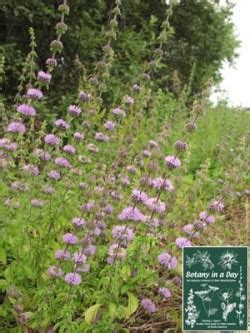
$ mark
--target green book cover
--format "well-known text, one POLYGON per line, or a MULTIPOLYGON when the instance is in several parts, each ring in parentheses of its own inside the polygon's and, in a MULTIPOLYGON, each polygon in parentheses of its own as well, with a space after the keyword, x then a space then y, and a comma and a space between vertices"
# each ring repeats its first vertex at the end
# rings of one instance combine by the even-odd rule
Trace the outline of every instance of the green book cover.
POLYGON ((247 331, 247 247, 183 247, 183 330, 192 331, 210 330, 229 331, 247 331))

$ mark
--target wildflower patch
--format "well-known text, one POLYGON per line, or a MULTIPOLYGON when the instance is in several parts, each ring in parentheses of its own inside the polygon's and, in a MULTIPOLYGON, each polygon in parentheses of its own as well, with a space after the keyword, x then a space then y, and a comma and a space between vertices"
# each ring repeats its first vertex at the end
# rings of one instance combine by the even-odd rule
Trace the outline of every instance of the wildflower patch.
POLYGON ((232 331, 236 330, 247 331, 247 247, 183 247, 183 330, 228 330, 232 331))

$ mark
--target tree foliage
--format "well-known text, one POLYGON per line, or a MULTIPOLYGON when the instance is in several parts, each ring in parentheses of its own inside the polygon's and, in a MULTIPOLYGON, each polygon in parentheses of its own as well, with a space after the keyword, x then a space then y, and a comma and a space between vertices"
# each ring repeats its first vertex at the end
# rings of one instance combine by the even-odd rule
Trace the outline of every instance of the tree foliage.
MULTIPOLYGON (((219 6, 218 1, 204 0, 182 0, 175 8, 171 23, 175 32, 164 50, 164 63, 161 70, 163 79, 158 82, 161 86, 171 88, 171 77, 177 73, 183 84, 188 82, 192 67, 196 64, 193 87, 194 92, 199 91, 207 80, 212 77, 216 83, 221 79, 219 71, 224 61, 233 62, 239 43, 234 32, 234 27, 231 20, 232 14, 232 5, 219 6)), ((48 55, 49 42, 55 34, 54 26, 58 19, 58 14, 55 10, 61 0, 18 0, 1 0, 1 44, 0 51, 6 60, 5 68, 6 77, 4 89, 10 98, 16 93, 15 87, 22 70, 22 65, 29 50, 29 27, 33 27, 36 35, 37 49, 39 56, 39 67, 42 67, 48 55)), ((77 85, 77 67, 75 63, 76 54, 90 73, 95 62, 100 60, 105 39, 105 30, 113 3, 111 0, 73 0, 71 4, 71 11, 68 21, 69 29, 64 40, 64 49, 63 56, 59 59, 60 69, 57 74, 55 85, 60 81, 60 88, 56 90, 58 96, 74 91, 77 85)), ((112 70, 114 80, 110 79, 110 86, 119 93, 127 82, 136 77, 143 63, 148 58, 157 33, 164 18, 166 6, 165 2, 152 0, 123 0, 121 16, 119 20, 119 30, 117 39, 114 46, 116 57, 112 70)))

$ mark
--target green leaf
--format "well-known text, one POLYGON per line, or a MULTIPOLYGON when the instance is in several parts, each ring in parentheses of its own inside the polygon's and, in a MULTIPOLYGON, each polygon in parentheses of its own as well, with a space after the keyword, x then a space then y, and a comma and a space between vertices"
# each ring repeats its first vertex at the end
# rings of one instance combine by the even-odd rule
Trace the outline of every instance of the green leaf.
POLYGON ((98 310, 101 306, 101 304, 96 304, 90 307, 90 308, 86 310, 85 315, 85 319, 86 323, 90 324, 91 323, 95 321, 97 314, 98 310))
POLYGON ((136 311, 139 305, 139 302, 136 296, 129 292, 127 293, 128 297, 128 305, 124 310, 124 318, 127 319, 136 311))
POLYGON ((6 254, 3 248, 0 248, 0 262, 3 262, 1 263, 6 264, 7 261, 6 254))
POLYGON ((6 280, 4 279, 0 279, 0 290, 3 291, 5 290, 8 284, 6 280))

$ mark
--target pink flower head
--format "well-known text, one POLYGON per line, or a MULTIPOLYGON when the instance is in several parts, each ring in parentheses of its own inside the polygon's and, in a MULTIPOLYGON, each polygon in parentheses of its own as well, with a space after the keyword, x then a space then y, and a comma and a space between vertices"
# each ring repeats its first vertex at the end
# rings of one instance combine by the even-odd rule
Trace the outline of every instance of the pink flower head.
POLYGON ((181 166, 181 162, 177 157, 173 156, 168 156, 165 158, 165 162, 167 166, 171 169, 178 168, 181 166))
POLYGON ((47 271, 50 276, 55 277, 59 277, 63 276, 63 272, 62 269, 61 269, 58 267, 54 266, 50 266, 48 270, 47 271))
POLYGON ((59 157, 55 159, 55 164, 61 167, 67 168, 71 168, 71 164, 70 163, 67 159, 62 157, 59 157))
POLYGON ((107 121, 104 125, 104 127, 108 130, 113 130, 115 127, 115 123, 112 121, 107 121))
POLYGON ((148 199, 148 197, 146 193, 138 189, 134 189, 132 192, 132 199, 136 202, 140 202, 145 203, 148 199))
POLYGON ((87 258, 85 254, 84 255, 81 251, 79 252, 74 253, 73 258, 75 263, 78 264, 78 263, 82 264, 86 262, 87 258))
POLYGON ((155 312, 156 311, 156 307, 155 303, 151 300, 147 298, 143 299, 142 298, 141 304, 144 309, 149 313, 150 313, 150 314, 155 312))
POLYGON ((60 129, 65 130, 69 129, 69 127, 70 127, 68 123, 62 119, 57 119, 55 122, 55 126, 60 129))
POLYGON ((68 109, 69 114, 71 114, 73 116, 79 116, 81 112, 81 108, 76 106, 77 105, 70 105, 68 109))
POLYGON ((183 237, 178 237, 175 241, 176 246, 179 248, 187 247, 192 246, 191 240, 190 242, 188 239, 187 239, 183 237))
POLYGON ((72 224, 76 226, 76 227, 80 227, 84 225, 86 222, 83 218, 75 217, 72 219, 72 224))
POLYGON ((60 141, 60 139, 58 137, 53 134, 48 134, 44 137, 44 141, 46 144, 53 145, 51 146, 59 145, 60 141))
POLYGON ((109 140, 109 136, 106 135, 100 132, 97 132, 95 135, 95 139, 99 141, 101 141, 108 142, 109 140))
POLYGON ((89 102, 92 98, 91 94, 81 91, 79 94, 79 99, 85 102, 89 102))
POLYGON ((39 81, 43 82, 47 84, 50 83, 52 76, 50 73, 47 73, 43 71, 39 71, 38 73, 38 77, 37 77, 39 81))
POLYGON ((209 208, 213 211, 221 212, 223 211, 225 206, 224 207, 224 203, 220 200, 215 200, 210 204, 209 208))
POLYGON ((39 175, 39 171, 38 167, 32 164, 26 164, 28 165, 24 165, 23 170, 33 176, 35 176, 39 175))
POLYGON ((75 147, 74 147, 71 145, 66 145, 63 147, 63 151, 70 154, 74 154, 76 151, 75 147))
POLYGON ((25 125, 20 121, 15 121, 11 122, 8 126, 8 132, 17 133, 25 133, 26 131, 25 125))
POLYGON ((128 105, 130 106, 134 104, 134 101, 133 97, 129 96, 125 96, 124 98, 124 102, 128 105))
POLYGON ((37 199, 32 199, 31 201, 31 205, 35 207, 40 208, 44 206, 44 204, 43 200, 37 199))
POLYGON ((73 245, 77 243, 78 241, 78 239, 74 234, 70 233, 66 233, 65 235, 64 233, 63 240, 66 244, 68 244, 73 245))
POLYGON ((55 180, 59 180, 61 177, 60 172, 59 172, 55 170, 51 170, 50 173, 49 171, 47 175, 52 179, 55 180))
POLYGON ((70 258, 70 253, 68 251, 64 250, 57 250, 55 253, 55 257, 56 259, 65 260, 69 260, 70 258))
POLYGON ((178 262, 176 257, 172 257, 168 252, 163 252, 165 253, 161 253, 158 257, 158 261, 163 265, 170 269, 173 269, 177 267, 178 262))
POLYGON ((74 134, 74 138, 79 141, 83 140, 84 138, 84 134, 83 134, 79 132, 75 132, 74 134))
POLYGON ((34 117, 36 115, 36 111, 34 107, 28 104, 22 104, 17 107, 17 112, 18 112, 26 116, 34 117))
POLYGON ((114 108, 116 109, 112 109, 114 110, 112 111, 114 115, 118 116, 122 116, 125 117, 126 115, 125 111, 119 108, 114 108))
POLYGON ((43 94, 41 90, 34 88, 29 88, 27 91, 26 95, 27 97, 32 99, 35 100, 39 100, 43 98, 43 94))
POLYGON ((167 288, 161 288, 160 287, 159 292, 163 297, 167 299, 171 297, 172 296, 170 290, 167 288))
POLYGON ((81 276, 77 273, 67 273, 64 278, 65 282, 66 282, 71 285, 79 285, 81 282, 81 276))
POLYGON ((50 154, 42 149, 37 148, 33 153, 33 154, 41 160, 45 161, 50 160, 51 156, 50 154))
POLYGON ((123 226, 117 225, 119 226, 115 226, 112 231, 112 237, 121 240, 128 241, 128 242, 133 240, 134 238, 134 233, 132 229, 127 227, 128 226, 123 226))
POLYGON ((166 209, 166 207, 165 203, 164 203, 158 199, 156 198, 149 198, 144 202, 145 204, 149 209, 158 213, 164 213, 166 209))
POLYGON ((146 220, 146 216, 141 213, 138 208, 129 206, 127 208, 126 206, 118 217, 120 221, 130 220, 133 221, 138 221, 145 222, 146 220))

